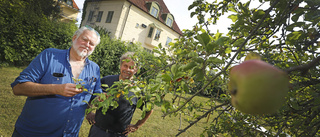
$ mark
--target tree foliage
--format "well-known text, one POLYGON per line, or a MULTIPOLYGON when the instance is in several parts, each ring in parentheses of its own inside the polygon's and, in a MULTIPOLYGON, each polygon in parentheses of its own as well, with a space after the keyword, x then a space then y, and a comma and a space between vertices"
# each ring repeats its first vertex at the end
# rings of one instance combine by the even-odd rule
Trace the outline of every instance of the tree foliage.
POLYGON ((100 66, 100 70, 101 76, 113 75, 118 74, 120 73, 119 69, 120 65, 120 58, 122 54, 128 51, 135 51, 134 48, 134 47, 138 47, 136 45, 132 45, 117 39, 112 39, 108 36, 104 36, 102 35, 101 39, 101 43, 96 47, 93 53, 89 58, 100 66))
POLYGON ((0 0, 0 14, 1 12, 0 20, 1 30, 0 40, 2 44, 0 46, 0 59, 2 64, 11 64, 20 66, 22 65, 26 65, 37 55, 44 49, 49 48, 56 48, 65 49, 69 47, 73 33, 77 28, 74 22, 68 23, 59 22, 57 15, 58 15, 60 11, 53 0, 45 0, 41 1, 35 0, 15 0, 11 1, 5 0, 0 0))
POLYGON ((199 21, 192 30, 184 30, 184 36, 173 43, 169 49, 160 46, 154 50, 156 56, 151 61, 144 58, 142 53, 139 58, 140 66, 145 66, 146 72, 152 78, 146 79, 139 76, 137 86, 141 88, 145 95, 142 99, 149 102, 147 106, 161 106, 164 116, 182 114, 188 116, 187 121, 191 124, 178 132, 177 136, 213 112, 218 114, 208 125, 202 135, 214 136, 219 135, 244 136, 320 136, 320 120, 319 114, 320 108, 320 79, 319 66, 320 58, 319 53, 320 1, 310 0, 261 0, 257 1, 249 0, 225 0, 209 2, 205 0, 196 0, 188 8, 192 10, 191 17, 197 17, 199 21), (230 94, 227 90, 227 86, 230 67, 241 63, 244 56, 251 52, 255 52, 260 54, 263 60, 287 72, 290 78, 290 90, 285 103, 277 113, 265 115, 251 115, 240 112, 230 104, 230 94), (209 28, 214 25, 223 15, 227 15, 232 23, 227 34, 212 32, 209 28), (194 102, 193 98, 203 92, 209 91, 215 87, 222 91, 212 96, 206 104, 194 102), (164 98, 167 94, 172 94, 174 98, 164 98), (187 92, 192 96, 186 96, 187 92))
MULTIPOLYGON (((106 29, 102 27, 98 26, 94 26, 94 29, 99 33, 101 37, 101 41, 100 43, 95 49, 92 55, 89 56, 90 60, 91 60, 98 64, 100 68, 100 72, 102 77, 104 76, 111 75, 116 75, 120 73, 120 58, 124 53, 129 51, 136 52, 136 54, 141 54, 145 55, 140 57, 143 57, 145 61, 146 60, 151 61, 153 57, 153 55, 145 50, 140 46, 140 44, 122 41, 119 39, 113 39, 109 37, 110 32, 106 29)), ((144 65, 139 67, 141 67, 139 71, 141 74, 146 70, 144 65)))

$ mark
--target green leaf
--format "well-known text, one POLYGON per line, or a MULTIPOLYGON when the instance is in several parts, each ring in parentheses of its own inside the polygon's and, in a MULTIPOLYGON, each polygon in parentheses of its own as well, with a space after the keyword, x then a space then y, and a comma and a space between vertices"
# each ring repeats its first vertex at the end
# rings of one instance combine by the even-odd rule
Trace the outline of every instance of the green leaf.
POLYGON ((211 40, 211 36, 207 33, 203 33, 201 34, 196 36, 196 39, 199 41, 201 45, 205 47, 211 40))
POLYGON ((231 48, 227 48, 225 51, 226 54, 228 54, 232 52, 231 48))
POLYGON ((86 102, 84 103, 89 104, 88 101, 84 100, 81 102, 86 102))
POLYGON ((143 99, 141 98, 140 98, 137 103, 137 107, 140 108, 141 107, 143 103, 143 99))
POLYGON ((230 7, 228 10, 236 13, 238 12, 234 9, 234 5, 231 3, 230 2, 228 6, 230 7))
POLYGON ((219 45, 223 45, 229 40, 231 39, 228 37, 223 36, 223 37, 218 38, 218 39, 215 43, 219 45))
POLYGON ((296 14, 293 15, 291 19, 293 22, 297 22, 301 15, 302 16, 304 14, 304 10, 301 8, 296 9, 298 10, 292 11, 296 14))
POLYGON ((190 16, 191 18, 196 14, 198 13, 194 12, 191 12, 190 16))
POLYGON ((173 64, 171 67, 171 71, 173 74, 174 76, 176 72, 177 72, 178 68, 177 64, 173 64))
POLYGON ((233 14, 231 15, 229 15, 228 18, 232 20, 234 22, 236 22, 238 19, 237 15, 233 14))
POLYGON ((101 84, 102 87, 108 88, 109 87, 108 84, 101 84))
POLYGON ((260 9, 258 10, 253 13, 253 17, 252 17, 254 21, 255 19, 255 21, 263 17, 265 13, 262 9, 260 9))
POLYGON ((161 111, 163 112, 167 112, 167 110, 171 108, 170 102, 169 102, 165 100, 165 102, 164 100, 161 106, 161 111))
POLYGON ((198 54, 195 52, 191 52, 187 54, 189 55, 187 56, 192 57, 198 57, 198 54))
POLYGON ((81 84, 77 84, 76 87, 78 89, 82 88, 82 85, 81 84))
POLYGON ((184 82, 182 82, 181 85, 182 87, 185 92, 189 92, 189 89, 186 83, 184 82))
POLYGON ((303 26, 304 24, 305 26, 305 22, 296 22, 292 24, 290 24, 287 28, 286 26, 286 30, 290 31, 294 31, 292 30, 296 27, 302 28, 303 26))
POLYGON ((146 106, 147 110, 145 111, 149 111, 152 110, 153 106, 152 103, 148 102, 147 101, 146 106))
POLYGON ((187 63, 189 64, 184 65, 181 67, 180 67, 182 71, 186 71, 191 69, 195 67, 196 65, 197 67, 197 63, 193 61, 191 62, 187 63))
POLYGON ((216 57, 208 57, 210 58, 206 61, 209 63, 218 64, 222 64, 225 62, 220 59, 216 57))
POLYGON ((204 59, 202 58, 192 58, 192 60, 200 64, 204 62, 204 59))
POLYGON ((206 46, 206 50, 208 53, 212 53, 212 50, 215 49, 213 48, 218 46, 216 43, 212 42, 211 42, 206 46))
POLYGON ((200 81, 204 78, 204 74, 202 70, 203 69, 198 68, 194 68, 193 71, 192 76, 194 76, 194 79, 198 81, 200 81))
POLYGON ((168 75, 168 74, 164 74, 161 76, 163 81, 170 82, 172 80, 171 76, 168 75))
POLYGON ((177 75, 174 75, 173 79, 176 80, 177 78, 181 78, 185 73, 180 71, 175 74, 177 75))
POLYGON ((238 39, 238 40, 234 42, 234 46, 237 47, 238 47, 246 40, 243 38, 242 38, 238 39))
POLYGON ((299 39, 302 34, 302 32, 300 31, 296 31, 291 33, 287 36, 289 41, 295 41, 299 39))
POLYGON ((196 4, 192 3, 194 4, 189 5, 188 10, 190 10, 196 6, 196 4))
POLYGON ((139 87, 135 86, 133 87, 131 87, 130 90, 132 92, 136 94, 136 93, 140 93, 141 89, 139 87))

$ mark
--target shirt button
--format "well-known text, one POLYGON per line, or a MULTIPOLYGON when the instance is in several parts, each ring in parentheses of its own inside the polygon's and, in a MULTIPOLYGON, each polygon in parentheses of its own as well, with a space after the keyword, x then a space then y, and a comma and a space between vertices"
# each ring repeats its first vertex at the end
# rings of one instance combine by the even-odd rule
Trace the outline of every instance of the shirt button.
POLYGON ((66 121, 69 122, 70 122, 70 120, 66 121))
POLYGON ((72 111, 74 109, 69 109, 72 111))

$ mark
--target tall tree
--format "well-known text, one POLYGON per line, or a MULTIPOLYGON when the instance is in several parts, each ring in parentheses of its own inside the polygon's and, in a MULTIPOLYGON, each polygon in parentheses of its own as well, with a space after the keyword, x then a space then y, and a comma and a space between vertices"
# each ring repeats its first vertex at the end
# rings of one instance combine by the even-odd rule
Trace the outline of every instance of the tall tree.
POLYGON ((205 0, 196 0, 188 8, 192 10, 191 17, 195 16, 199 20, 192 30, 184 30, 184 36, 175 43, 171 43, 171 47, 167 50, 161 46, 153 51, 157 54, 155 61, 140 59, 141 65, 146 67, 149 76, 156 76, 148 80, 141 78, 137 85, 142 87, 148 101, 146 110, 155 105, 161 106, 164 117, 173 114, 185 114, 191 117, 187 121, 191 124, 178 132, 178 136, 202 119, 207 117, 211 113, 219 114, 209 122, 204 133, 209 136, 220 135, 243 136, 320 136, 320 120, 319 116, 320 108, 320 74, 319 67, 320 57, 319 53, 320 1, 316 0, 261 0, 257 1, 249 0, 225 0, 209 2, 205 0), (229 68, 242 62, 244 57, 251 51, 261 55, 262 60, 279 68, 286 72, 290 78, 290 84, 289 91, 284 104, 275 114, 255 115, 243 113, 230 104, 231 96, 227 84, 229 80, 229 68), (194 97, 213 87, 220 87, 223 92, 214 96, 204 105, 193 101, 194 97), (225 14, 233 23, 228 28, 229 32, 225 34, 217 32, 212 32, 209 28, 214 25, 220 26, 217 22, 225 14), (172 93, 173 98, 168 100, 165 96, 172 93), (185 97, 185 93, 192 93, 191 97, 185 97))

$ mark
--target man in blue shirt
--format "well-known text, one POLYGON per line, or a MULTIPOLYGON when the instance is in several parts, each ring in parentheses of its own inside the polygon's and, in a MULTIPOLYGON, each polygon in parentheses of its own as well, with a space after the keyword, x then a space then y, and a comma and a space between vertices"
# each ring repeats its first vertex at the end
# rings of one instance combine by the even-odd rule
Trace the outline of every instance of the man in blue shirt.
MULTIPOLYGON (((126 137, 130 133, 134 132, 143 125, 150 116, 154 110, 147 112, 144 118, 140 120, 138 120, 136 124, 130 124, 137 105, 138 99, 137 97, 131 98, 132 104, 126 99, 121 95, 118 101, 119 106, 115 109, 109 108, 104 116, 102 112, 102 108, 96 111, 96 113, 91 112, 86 117, 89 123, 93 125, 90 130, 89 137, 126 137)), ((120 75, 110 75, 102 78, 100 83, 107 84, 110 88, 116 82, 120 80, 132 80, 134 75, 138 70, 137 66, 133 60, 131 59, 135 52, 128 52, 121 56, 120 61, 120 75)), ((128 97, 132 96, 135 94, 129 91, 128 97)))
POLYGON ((76 31, 72 39, 72 45, 69 49, 63 50, 50 48, 43 51, 32 61, 26 69, 25 68, 11 85, 14 94, 17 95, 27 96, 25 104, 21 113, 16 122, 13 137, 64 137, 74 137, 78 135, 84 116, 87 105, 84 101, 90 102, 93 93, 102 93, 100 79, 100 69, 98 65, 87 58, 94 50, 96 46, 100 43, 100 35, 93 29, 91 27, 85 26, 76 31), (81 83, 85 88, 79 88, 72 79, 82 79, 81 83))

